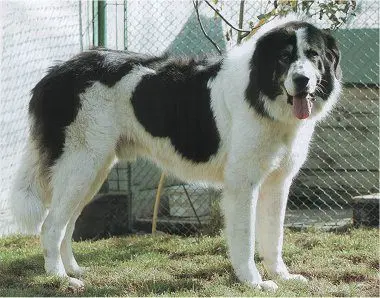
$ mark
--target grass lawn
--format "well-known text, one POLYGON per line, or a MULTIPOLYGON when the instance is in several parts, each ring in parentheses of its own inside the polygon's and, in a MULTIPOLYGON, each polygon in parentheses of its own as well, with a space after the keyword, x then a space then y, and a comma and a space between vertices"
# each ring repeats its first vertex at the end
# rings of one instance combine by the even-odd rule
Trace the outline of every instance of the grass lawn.
MULTIPOLYGON (((379 296, 379 229, 351 229, 343 233, 334 233, 310 230, 299 232, 287 230, 285 238, 284 257, 291 270, 304 275, 310 279, 308 285, 293 281, 278 282, 280 289, 275 293, 266 293, 251 289, 248 285, 239 283, 234 275, 227 257, 225 241, 219 236, 182 237, 176 236, 133 236, 113 238, 99 241, 74 243, 74 248, 79 263, 89 269, 83 278, 87 288, 82 292, 71 292, 66 283, 56 278, 49 277, 44 274, 42 253, 37 237, 14 237, 0 238, 0 296, 177 296, 352 296, 379 296)), ((259 270, 263 272, 262 264, 258 262, 259 270)))

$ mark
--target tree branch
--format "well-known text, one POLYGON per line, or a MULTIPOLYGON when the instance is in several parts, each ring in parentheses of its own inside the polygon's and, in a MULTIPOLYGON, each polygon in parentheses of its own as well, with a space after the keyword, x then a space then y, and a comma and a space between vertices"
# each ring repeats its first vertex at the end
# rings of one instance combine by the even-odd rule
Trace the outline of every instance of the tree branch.
POLYGON ((247 35, 252 31, 248 31, 246 30, 240 29, 232 25, 219 11, 219 10, 212 5, 206 0, 202 0, 222 19, 222 20, 233 29, 236 31, 247 34, 247 35))
MULTIPOLYGON (((209 3, 210 2, 206 0, 202 0, 225 22, 230 28, 231 28, 240 33, 239 37, 240 36, 239 40, 241 41, 242 40, 251 34, 262 26, 265 22, 259 22, 259 24, 249 30, 246 30, 237 28, 230 23, 219 11, 219 10, 209 3)), ((240 4, 240 10, 243 10, 244 13, 244 2, 246 2, 242 0, 240 4)))
POLYGON ((222 54, 222 52, 218 46, 208 35, 205 31, 201 20, 200 18, 199 11, 199 4, 198 0, 193 0, 193 5, 196 12, 198 22, 200 26, 201 30, 206 38, 211 42, 218 52, 220 54, 222 54))

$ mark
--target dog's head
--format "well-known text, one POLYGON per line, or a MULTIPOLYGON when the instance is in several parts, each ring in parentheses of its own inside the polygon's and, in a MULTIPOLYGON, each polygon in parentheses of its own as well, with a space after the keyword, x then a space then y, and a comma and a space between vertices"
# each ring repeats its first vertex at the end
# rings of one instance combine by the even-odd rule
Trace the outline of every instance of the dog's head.
POLYGON ((257 40, 254 53, 251 60, 250 84, 246 92, 247 98, 256 109, 260 113, 278 120, 288 120, 312 118, 320 116, 326 110, 330 108, 340 89, 341 70, 339 65, 340 59, 340 54, 334 38, 326 31, 321 30, 306 22, 293 21, 275 28, 264 34, 257 40))

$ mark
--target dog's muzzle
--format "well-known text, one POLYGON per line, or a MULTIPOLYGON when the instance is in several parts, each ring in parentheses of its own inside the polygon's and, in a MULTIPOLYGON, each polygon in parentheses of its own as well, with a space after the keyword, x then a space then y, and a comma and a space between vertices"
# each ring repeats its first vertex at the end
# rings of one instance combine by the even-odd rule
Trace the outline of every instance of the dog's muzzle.
POLYGON ((295 91, 296 91, 294 95, 290 95, 288 92, 288 102, 292 103, 293 109, 293 113, 295 117, 301 120, 308 118, 311 114, 313 106, 313 102, 316 100, 314 94, 309 92, 308 84, 310 79, 306 76, 301 74, 295 74, 292 79, 295 91))

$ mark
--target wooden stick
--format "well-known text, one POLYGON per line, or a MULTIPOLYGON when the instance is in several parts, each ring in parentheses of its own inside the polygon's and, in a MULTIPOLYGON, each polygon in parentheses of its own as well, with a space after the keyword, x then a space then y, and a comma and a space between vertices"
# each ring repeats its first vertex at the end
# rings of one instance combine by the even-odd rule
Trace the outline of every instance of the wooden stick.
POLYGON ((161 175, 158 186, 156 195, 154 209, 152 223, 152 233, 154 236, 156 232, 157 222, 158 212, 161 196, 161 194, 164 182, 165 175, 164 171, 161 175))

